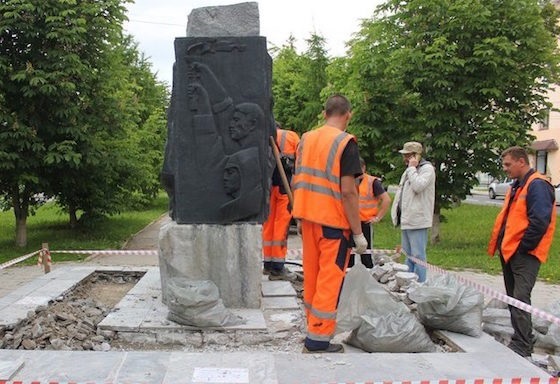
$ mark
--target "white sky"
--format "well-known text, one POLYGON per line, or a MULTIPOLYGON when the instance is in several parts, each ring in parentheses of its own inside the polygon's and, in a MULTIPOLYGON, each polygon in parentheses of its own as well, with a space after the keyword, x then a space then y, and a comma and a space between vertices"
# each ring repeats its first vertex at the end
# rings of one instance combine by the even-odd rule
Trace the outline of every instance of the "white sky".
MULTIPOLYGON (((296 47, 300 53, 306 48, 305 39, 309 38, 313 31, 325 37, 329 56, 342 56, 345 52, 345 44, 360 27, 360 19, 371 17, 376 6, 382 2, 381 0, 344 0, 335 2, 331 0, 258 0, 260 19, 260 36, 266 36, 270 45, 283 46, 291 33, 296 39, 296 47)), ((134 4, 128 4, 128 15, 129 21, 124 24, 125 30, 132 35, 139 44, 139 48, 149 59, 158 75, 158 79, 171 84, 174 57, 173 46, 174 37, 186 36, 187 15, 195 8, 210 6, 236 4, 241 0, 136 0, 134 4)))

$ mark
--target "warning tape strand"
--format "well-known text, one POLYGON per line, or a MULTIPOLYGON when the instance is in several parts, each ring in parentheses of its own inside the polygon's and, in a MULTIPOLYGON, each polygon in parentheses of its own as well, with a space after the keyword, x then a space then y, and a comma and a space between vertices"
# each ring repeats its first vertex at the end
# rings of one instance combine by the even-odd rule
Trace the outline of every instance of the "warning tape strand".
MULTIPOLYGON (((392 380, 378 381, 362 381, 358 382, 354 381, 350 382, 324 382, 320 384, 559 384, 559 377, 541 378, 537 377, 527 378, 518 377, 514 378, 486 378, 464 379, 450 379, 428 380, 410 380, 396 381, 392 380)), ((33 381, 24 381, 18 380, 10 381, 0 380, 0 384, 116 384, 116 382, 110 381, 97 382, 91 381, 77 382, 79 381, 54 381, 50 380, 44 382, 32 380, 33 381)))
MULTIPOLYGON (((436 266, 430 264, 425 261, 412 256, 408 256, 401 248, 401 251, 382 249, 376 250, 367 250, 365 253, 383 255, 394 255, 401 254, 409 258, 416 263, 432 271, 442 274, 451 274, 460 282, 472 287, 476 289, 485 295, 496 299, 560 326, 560 318, 551 314, 491 288, 468 279, 458 274, 449 272, 436 266)), ((84 254, 107 255, 128 255, 151 256, 158 256, 158 250, 49 250, 44 250, 52 254, 84 254)), ((0 270, 29 258, 43 251, 42 249, 26 255, 25 255, 2 264, 0 264, 0 270)), ((291 249, 286 253, 290 256, 301 256, 303 252, 302 249, 291 249)))
POLYGON ((23 261, 32 257, 40 253, 43 250, 38 250, 33 252, 19 257, 0 264, 0 270, 2 270, 8 267, 23 261))

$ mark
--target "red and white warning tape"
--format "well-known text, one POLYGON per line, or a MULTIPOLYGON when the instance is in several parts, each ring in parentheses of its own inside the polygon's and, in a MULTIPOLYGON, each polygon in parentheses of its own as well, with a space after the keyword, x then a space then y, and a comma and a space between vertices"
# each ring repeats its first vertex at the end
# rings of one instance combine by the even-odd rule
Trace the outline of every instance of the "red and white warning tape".
POLYGON ((0 270, 2 270, 8 267, 13 265, 30 258, 41 252, 43 250, 37 250, 37 251, 27 254, 0 264, 0 270))
MULTIPOLYGON (((555 324, 560 326, 560 318, 553 315, 488 287, 470 280, 454 273, 449 272, 412 256, 407 256, 403 249, 399 252, 408 257, 416 263, 423 266, 428 269, 441 274, 451 274, 455 276, 457 280, 465 284, 473 287, 485 295, 495 298, 505 303, 516 307, 555 324)), ((119 255, 158 256, 158 250, 55 250, 50 253, 73 254, 119 255)), ((1 270, 33 256, 43 251, 42 249, 20 257, 4 263, 0 265, 1 270)), ((394 250, 379 249, 377 250, 368 250, 367 253, 374 254, 386 254, 393 255, 399 253, 394 250)), ((288 256, 302 256, 302 249, 292 249, 288 251, 288 256)), ((50 254, 48 259, 50 262, 50 254)))
MULTIPOLYGON (((559 384, 559 378, 552 377, 547 379, 543 378, 498 378, 458 379, 422 380, 398 381, 386 381, 334 382, 328 382, 328 384, 559 384)), ((105 381, 101 382, 83 381, 84 382, 70 381, 43 381, 8 381, 0 380, 0 384, 116 384, 116 382, 109 382, 105 381)))
MULTIPOLYGON (((547 379, 535 378, 512 378, 508 379, 504 378, 480 378, 478 379, 451 379, 429 380, 398 381, 377 381, 355 382, 349 382, 327 383, 330 384, 559 384, 559 378, 551 378, 547 379)), ((326 382, 321 384, 327 384, 326 382)))
POLYGON ((481 284, 468 279, 458 274, 450 272, 430 264, 425 261, 412 256, 407 256, 405 252, 401 252, 415 263, 425 267, 429 270, 442 274, 453 275, 458 281, 476 289, 485 295, 499 300, 529 313, 558 325, 560 325, 560 318, 542 310, 534 307, 528 304, 481 284))
POLYGON ((151 256, 158 256, 158 250, 55 250, 50 253, 65 254, 84 254, 107 255, 129 255, 144 256, 142 255, 151 256))

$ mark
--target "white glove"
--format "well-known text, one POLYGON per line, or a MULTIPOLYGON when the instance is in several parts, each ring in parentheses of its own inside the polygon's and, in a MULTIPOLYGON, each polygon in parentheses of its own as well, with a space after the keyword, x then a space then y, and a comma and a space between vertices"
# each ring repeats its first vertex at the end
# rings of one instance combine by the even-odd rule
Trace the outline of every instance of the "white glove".
POLYGON ((354 249, 356 254, 364 254, 367 248, 367 241, 363 233, 361 233, 357 235, 353 235, 353 238, 355 245, 354 249))

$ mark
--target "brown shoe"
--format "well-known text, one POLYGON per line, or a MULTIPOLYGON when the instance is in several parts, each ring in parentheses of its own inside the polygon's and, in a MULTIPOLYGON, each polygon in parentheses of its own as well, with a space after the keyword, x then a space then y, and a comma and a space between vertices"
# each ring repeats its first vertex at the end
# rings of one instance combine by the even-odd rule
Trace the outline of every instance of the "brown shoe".
POLYGON ((326 348, 328 349, 312 350, 307 349, 304 345, 302 353, 344 353, 344 348, 342 344, 338 344, 332 343, 326 348))

